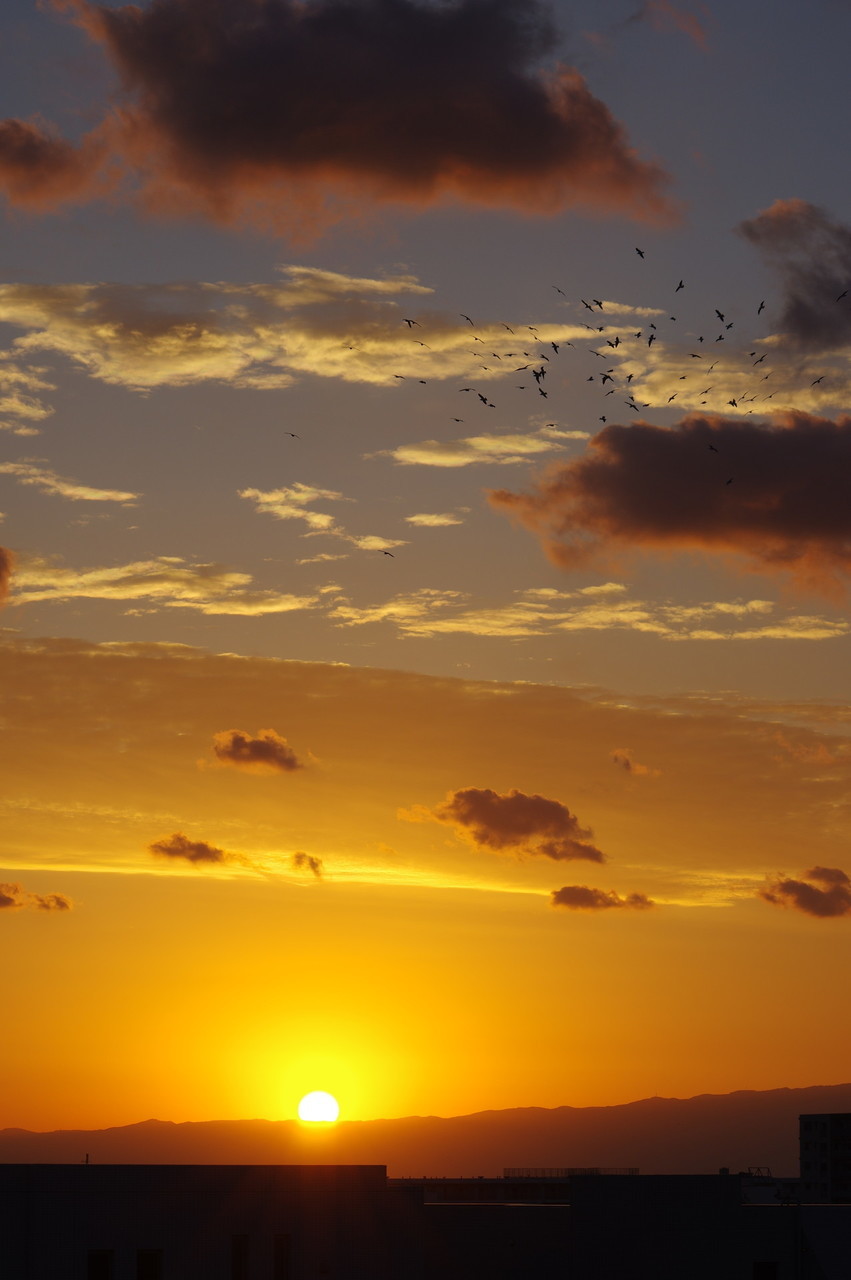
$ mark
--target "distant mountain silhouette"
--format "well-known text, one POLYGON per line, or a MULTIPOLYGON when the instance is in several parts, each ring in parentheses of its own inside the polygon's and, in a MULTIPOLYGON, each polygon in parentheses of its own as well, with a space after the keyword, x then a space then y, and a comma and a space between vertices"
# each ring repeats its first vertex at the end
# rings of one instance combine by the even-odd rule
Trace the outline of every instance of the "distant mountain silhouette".
POLYGON ((94 1163, 370 1163, 387 1164, 390 1176, 495 1176, 506 1167, 638 1166, 643 1173, 713 1173, 725 1165, 734 1172, 752 1165, 769 1166, 778 1177, 798 1175, 798 1114, 809 1112, 851 1112, 851 1083, 831 1086, 700 1095, 689 1099, 651 1098, 609 1107, 516 1108, 448 1118, 420 1117, 340 1123, 326 1128, 300 1125, 297 1121, 218 1121, 177 1123, 155 1120, 100 1130, 64 1130, 42 1133, 13 1128, 0 1131, 0 1163, 78 1163, 88 1154, 94 1163))

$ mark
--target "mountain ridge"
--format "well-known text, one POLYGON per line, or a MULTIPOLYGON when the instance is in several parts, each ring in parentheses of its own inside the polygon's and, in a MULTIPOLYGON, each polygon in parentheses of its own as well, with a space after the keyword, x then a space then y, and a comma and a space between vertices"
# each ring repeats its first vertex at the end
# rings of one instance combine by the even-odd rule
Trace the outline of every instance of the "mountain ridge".
POLYGON ((491 1109, 459 1116, 420 1116, 340 1122, 326 1128, 306 1126, 295 1120, 239 1120, 173 1121, 154 1118, 101 1129, 36 1131, 15 1127, 0 1130, 0 1163, 80 1163, 87 1155, 97 1163, 224 1164, 350 1163, 387 1165, 390 1176, 497 1176, 507 1167, 639 1167, 643 1173, 702 1173, 767 1165, 779 1176, 793 1176, 797 1170, 798 1114, 812 1112, 851 1111, 851 1083, 766 1090, 737 1090, 727 1094, 704 1093, 688 1098, 651 1097, 607 1106, 491 1109))

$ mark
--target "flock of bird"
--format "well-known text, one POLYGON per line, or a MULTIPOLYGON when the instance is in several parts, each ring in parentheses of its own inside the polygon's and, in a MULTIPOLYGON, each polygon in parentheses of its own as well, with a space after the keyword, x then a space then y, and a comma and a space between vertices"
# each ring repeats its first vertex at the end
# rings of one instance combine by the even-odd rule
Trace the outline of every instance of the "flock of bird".
MULTIPOLYGON (((654 371, 652 366, 640 372, 624 373, 616 361, 636 363, 636 343, 643 343, 650 350, 663 335, 653 320, 637 331, 610 323, 604 299, 580 297, 576 305, 591 313, 599 323, 578 322, 590 333, 586 353, 607 363, 607 368, 586 374, 586 383, 599 383, 603 400, 621 393, 625 407, 638 415, 652 403, 637 400, 629 385, 636 379, 637 386, 654 371)), ((468 328, 471 341, 480 345, 469 353, 478 358, 499 361, 501 373, 503 360, 522 358, 526 362, 513 367, 514 374, 530 373, 531 381, 513 385, 520 392, 534 390, 546 401, 550 393, 545 384, 552 359, 558 356, 564 346, 579 352, 574 342, 563 339, 559 341, 540 339, 537 325, 525 325, 519 332, 503 321, 500 326, 518 341, 511 344, 516 350, 493 351, 497 343, 492 336, 493 324, 480 327, 467 312, 458 315, 468 328)), ((722 363, 720 354, 713 354, 717 344, 729 341, 737 323, 718 307, 710 318, 717 321, 718 334, 711 336, 716 326, 695 338, 694 345, 705 349, 690 351, 684 361, 708 361, 699 367, 703 375, 712 375, 722 363)), ((746 353, 754 373, 750 389, 730 396, 725 403, 741 415, 755 412, 745 406, 760 400, 771 401, 776 394, 763 386, 772 377, 772 370, 764 368, 771 352, 759 353, 758 346, 746 353)), ((498 406, 476 385, 464 385, 457 392, 475 396, 483 408, 494 409, 498 406)), ((413 317, 401 317, 414 343, 430 351, 429 343, 413 336, 415 329, 422 330, 424 326, 413 317)), ((740 380, 745 356, 744 347, 737 351, 734 366, 725 371, 740 380)), ((706 397, 717 388, 717 382, 711 382, 697 393, 700 405, 707 405, 706 397)), ((687 289, 686 282, 682 277, 672 290, 674 296, 687 289)), ((481 362, 478 367, 491 374, 498 371, 494 364, 481 362)), ((569 303, 569 297, 559 285, 553 284, 552 289, 569 303)), ((679 382, 687 382, 694 376, 690 371, 676 375, 679 382)), ((663 408, 677 401, 679 390, 669 394, 663 408)), ((767 303, 763 298, 755 309, 756 318, 761 316, 767 303)), ((812 388, 824 382, 825 373, 811 380, 812 388)), ((636 246, 635 253, 644 261, 646 251, 636 246)), ((604 425, 610 420, 605 412, 597 420, 604 425)), ((707 449, 719 455, 720 449, 710 442, 707 449)), ((406 375, 392 374, 397 381, 407 381, 406 375)), ((841 302, 848 294, 847 289, 835 299, 841 302)), ((723 483, 730 486, 735 478, 729 475, 723 483)), ((463 423, 465 419, 453 416, 452 423, 463 423)), ((677 317, 670 314, 667 321, 675 325, 677 317)), ((652 311, 661 324, 662 312, 652 311)), ((419 377, 416 381, 424 386, 427 380, 419 377)), ((715 378, 724 379, 723 369, 715 378)))

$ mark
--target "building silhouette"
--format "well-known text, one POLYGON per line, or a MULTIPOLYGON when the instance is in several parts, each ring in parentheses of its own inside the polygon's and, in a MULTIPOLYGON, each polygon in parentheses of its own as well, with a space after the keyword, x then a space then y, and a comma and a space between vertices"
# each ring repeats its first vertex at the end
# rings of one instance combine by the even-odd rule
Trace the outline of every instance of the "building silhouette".
POLYGON ((807 1114, 799 1116, 800 1170, 801 1192, 802 1199, 830 1203, 851 1203, 851 1114, 807 1114))
POLYGON ((388 1178, 384 1166, 0 1164, 0 1280, 611 1280, 849 1280, 851 1276, 851 1203, 847 1194, 851 1115, 801 1116, 801 1181, 773 1178, 767 1169, 687 1175, 641 1175, 637 1169, 506 1169, 502 1178, 388 1178))

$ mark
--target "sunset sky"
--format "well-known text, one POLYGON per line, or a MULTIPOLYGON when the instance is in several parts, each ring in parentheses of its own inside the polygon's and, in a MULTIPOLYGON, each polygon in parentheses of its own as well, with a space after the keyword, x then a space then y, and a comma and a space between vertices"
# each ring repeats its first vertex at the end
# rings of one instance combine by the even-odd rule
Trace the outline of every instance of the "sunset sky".
POLYGON ((844 155, 851 9, 843 0, 711 0, 143 0, 137 5, 7 0, 0 16, 0 521, 2 817, 0 948, 6 979, 0 1127, 96 1127, 159 1119, 290 1118, 308 1090, 330 1090, 347 1120, 640 1099, 845 1081, 851 1034, 836 1005, 851 961, 851 619, 851 181, 844 155))

